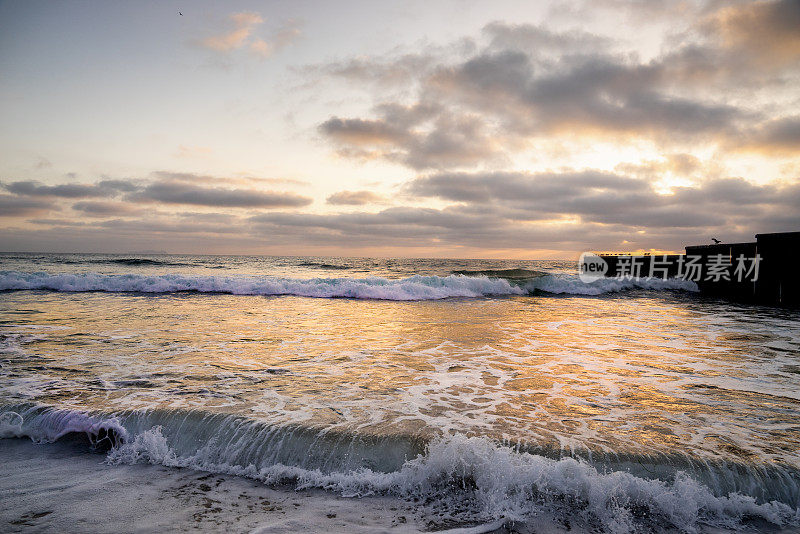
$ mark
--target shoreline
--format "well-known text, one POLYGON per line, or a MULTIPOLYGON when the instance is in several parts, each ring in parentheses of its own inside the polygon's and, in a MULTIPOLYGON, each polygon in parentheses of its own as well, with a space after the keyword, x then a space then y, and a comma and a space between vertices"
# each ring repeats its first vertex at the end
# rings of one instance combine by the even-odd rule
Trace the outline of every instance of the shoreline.
MULTIPOLYGON (((299 531, 408 533, 428 530, 424 521, 414 515, 413 505, 392 497, 347 498, 321 490, 276 489, 246 478, 146 464, 126 465, 107 465, 103 454, 87 452, 76 444, 62 443, 37 444, 27 439, 0 439, 0 499, 4 503, 0 515, 0 524, 5 532, 94 532, 99 533, 181 531, 274 533, 299 531)), ((487 529, 456 529, 465 532, 487 532, 487 529)))

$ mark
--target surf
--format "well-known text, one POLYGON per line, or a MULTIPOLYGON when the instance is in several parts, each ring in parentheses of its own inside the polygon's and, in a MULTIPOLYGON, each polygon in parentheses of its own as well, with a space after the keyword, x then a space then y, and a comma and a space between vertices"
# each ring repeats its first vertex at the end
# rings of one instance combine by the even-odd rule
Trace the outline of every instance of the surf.
POLYGON ((523 276, 520 269, 502 276, 451 274, 446 276, 418 275, 395 279, 372 276, 363 278, 317 278, 309 279, 243 275, 217 276, 170 274, 149 275, 133 274, 59 273, 5 271, 0 272, 0 291, 41 290, 64 292, 128 292, 161 294, 187 292, 263 296, 293 296, 319 298, 344 298, 406 301, 529 295, 599 295, 636 289, 697 291, 694 282, 675 279, 644 278, 624 280, 604 279, 588 284, 581 282, 576 275, 536 273, 532 276, 523 276))
POLYGON ((0 438, 29 438, 42 444, 85 435, 93 448, 100 438, 114 436, 104 461, 112 465, 151 464, 245 477, 271 485, 290 485, 296 489, 317 488, 354 498, 384 494, 404 499, 464 524, 497 521, 532 522, 542 514, 578 519, 585 525, 607 531, 666 528, 694 532, 704 525, 735 530, 756 519, 781 528, 800 527, 800 472, 791 466, 718 463, 689 458, 632 456, 623 454, 594 457, 557 451, 544 452, 476 436, 444 435, 425 440, 415 436, 358 434, 300 425, 272 425, 236 415, 189 410, 151 410, 103 414, 33 404, 4 406, 0 411, 0 438))

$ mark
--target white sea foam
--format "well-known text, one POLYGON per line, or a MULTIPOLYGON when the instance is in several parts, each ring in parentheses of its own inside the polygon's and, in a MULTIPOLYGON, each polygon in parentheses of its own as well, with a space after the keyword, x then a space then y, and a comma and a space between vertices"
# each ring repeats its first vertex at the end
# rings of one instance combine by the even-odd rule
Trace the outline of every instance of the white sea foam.
MULTIPOLYGON (((426 504, 435 512, 463 522, 506 520, 528 522, 543 514, 566 517, 608 532, 627 532, 640 528, 657 527, 692 532, 704 525, 734 529, 755 518, 780 527, 800 527, 797 493, 797 473, 783 474, 782 483, 790 486, 781 499, 767 501, 744 493, 719 491, 680 470, 666 479, 606 466, 603 471, 582 460, 569 457, 557 459, 508 448, 485 438, 454 435, 432 441, 419 453, 407 455, 377 466, 375 458, 391 451, 391 442, 332 435, 299 427, 272 427, 243 418, 221 414, 163 411, 136 412, 116 417, 103 417, 80 412, 27 405, 0 410, 0 437, 30 437, 37 441, 54 441, 71 433, 86 434, 91 440, 113 429, 118 437, 106 460, 111 464, 149 463, 246 477, 269 483, 293 482, 299 488, 322 488, 350 497, 391 495, 426 504)), ((754 468, 749 475, 740 467, 725 468, 718 479, 749 476, 771 485, 763 468, 754 468)))
POLYGON ((189 456, 178 455, 168 444, 159 426, 135 436, 134 440, 109 453, 108 462, 124 464, 144 462, 174 467, 184 467, 251 478, 271 483, 295 480, 299 489, 320 488, 337 492, 349 497, 361 497, 379 494, 395 495, 416 501, 433 502, 439 513, 450 510, 452 519, 464 521, 490 521, 494 519, 528 522, 543 513, 568 516, 610 532, 630 532, 645 524, 691 532, 704 525, 735 529, 746 519, 758 518, 781 527, 800 526, 800 511, 782 502, 757 503, 753 497, 737 493, 716 497, 710 489, 681 472, 671 482, 643 478, 621 471, 602 473, 585 462, 571 458, 556 460, 499 446, 486 439, 454 436, 431 443, 426 453, 404 463, 399 470, 387 473, 366 469, 328 472, 278 464, 261 467, 251 464, 244 466, 221 462, 213 447, 206 447, 189 456))
POLYGON ((585 295, 590 296, 636 289, 655 290, 679 290, 695 292, 699 289, 694 281, 672 278, 667 279, 646 277, 638 278, 602 278, 590 283, 582 282, 577 275, 560 274, 556 276, 546 276, 531 280, 525 287, 530 291, 537 290, 555 294, 585 295))
POLYGON ((288 295, 324 298, 340 297, 362 299, 407 300, 429 300, 453 297, 474 297, 508 295, 523 295, 534 291, 559 294, 595 295, 632 289, 646 289, 659 290, 670 289, 697 290, 694 283, 680 280, 642 279, 626 280, 604 279, 588 284, 581 282, 576 276, 556 274, 537 277, 524 284, 503 278, 459 275, 439 276, 413 276, 401 279, 389 279, 377 277, 359 278, 327 278, 305 279, 246 276, 193 276, 170 274, 150 276, 134 274, 110 275, 88 273, 74 274, 27 273, 12 271, 0 272, 0 290, 46 290, 76 292, 90 291, 164 293, 187 291, 247 295, 288 295))

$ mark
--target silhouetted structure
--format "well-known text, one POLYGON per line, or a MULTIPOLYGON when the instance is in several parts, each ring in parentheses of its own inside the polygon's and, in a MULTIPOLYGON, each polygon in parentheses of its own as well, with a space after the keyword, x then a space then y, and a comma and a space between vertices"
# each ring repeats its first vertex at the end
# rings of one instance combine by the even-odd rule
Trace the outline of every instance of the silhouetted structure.
POLYGON ((609 265, 606 276, 611 277, 617 276, 686 278, 696 282, 701 292, 747 302, 791 306, 800 306, 800 232, 756 234, 756 242, 687 246, 684 255, 647 255, 599 254, 609 265))

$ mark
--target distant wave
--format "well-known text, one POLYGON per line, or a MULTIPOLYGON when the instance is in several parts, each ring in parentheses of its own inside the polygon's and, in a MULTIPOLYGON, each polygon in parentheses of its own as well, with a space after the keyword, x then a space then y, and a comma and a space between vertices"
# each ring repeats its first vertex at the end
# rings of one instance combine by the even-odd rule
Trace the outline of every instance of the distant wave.
POLYGON ((306 261, 302 261, 295 264, 298 266, 317 268, 327 270, 347 270, 351 268, 351 267, 343 265, 339 265, 321 262, 306 261))
POLYGON ((174 262, 141 258, 87 258, 80 260, 63 260, 59 263, 66 264, 107 264, 114 265, 137 266, 190 266, 190 263, 174 262))
POLYGON ((545 275, 530 280, 523 284, 511 283, 508 279, 483 276, 450 275, 446 277, 417 275, 401 279, 389 279, 377 277, 359 278, 326 278, 304 279, 244 276, 196 276, 165 274, 151 276, 135 274, 113 275, 86 273, 74 274, 26 273, 14 271, 0 271, 0 290, 47 290, 73 292, 85 292, 90 291, 160 293, 191 292, 273 296, 286 295, 323 298, 343 298, 397 300, 430 300, 457 297, 471 298, 493 296, 539 294, 597 295, 633 289, 696 291, 695 283, 673 279, 664 280, 644 278, 628 280, 602 279, 590 284, 583 283, 575 275, 545 275))
POLYGON ((453 274, 468 276, 483 276, 496 278, 515 279, 528 279, 535 278, 547 275, 547 273, 539 271, 517 268, 513 268, 507 269, 494 270, 490 269, 484 270, 459 270, 453 271, 453 274))
POLYGON ((800 527, 798 504, 800 476, 795 468, 775 465, 732 464, 701 461, 692 462, 645 456, 589 462, 575 456, 549 457, 502 445, 484 438, 455 435, 423 442, 403 437, 358 435, 298 426, 275 426, 232 415, 197 411, 155 410, 131 412, 108 416, 30 405, 0 407, 0 437, 27 437, 43 443, 84 435, 93 443, 110 431, 115 438, 106 461, 112 464, 150 463, 246 477, 269 483, 292 483, 298 488, 323 488, 346 496, 393 495, 445 511, 461 521, 534 521, 543 513, 556 514, 591 526, 591 531, 614 532, 647 531, 698 531, 698 527, 707 526, 736 530, 754 520, 788 528, 800 527))
POLYGON ((187 266, 192 264, 148 259, 144 258, 123 258, 121 259, 113 259, 105 260, 104 263, 132 266, 187 266))

